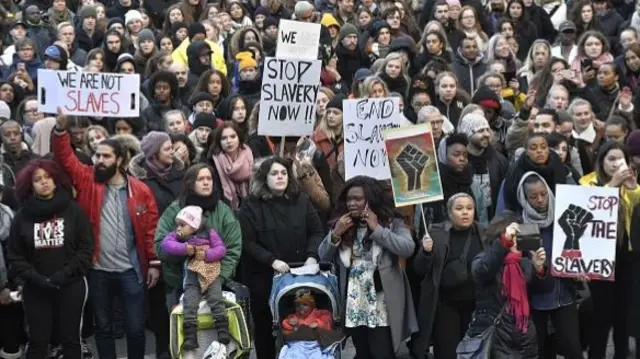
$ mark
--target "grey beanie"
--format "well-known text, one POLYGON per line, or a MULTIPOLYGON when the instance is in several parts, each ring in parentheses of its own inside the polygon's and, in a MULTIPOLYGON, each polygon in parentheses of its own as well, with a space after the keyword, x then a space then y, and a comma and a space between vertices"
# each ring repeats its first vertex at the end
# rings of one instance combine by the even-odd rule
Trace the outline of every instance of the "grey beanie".
POLYGON ((152 131, 145 135, 142 139, 140 143, 142 152, 147 160, 155 158, 161 147, 164 143, 171 140, 170 136, 165 132, 156 131, 152 131))
POLYGON ((149 40, 155 43, 155 37, 152 31, 148 29, 144 29, 139 32, 137 40, 138 40, 138 45, 142 42, 146 40, 149 40))

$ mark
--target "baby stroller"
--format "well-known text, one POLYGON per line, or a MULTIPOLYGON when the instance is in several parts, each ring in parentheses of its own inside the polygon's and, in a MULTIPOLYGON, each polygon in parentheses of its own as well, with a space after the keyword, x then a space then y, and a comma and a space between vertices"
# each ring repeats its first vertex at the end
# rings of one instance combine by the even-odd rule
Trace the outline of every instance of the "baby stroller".
MULTIPOLYGON (((247 316, 243 307, 241 305, 244 298, 238 297, 243 295, 244 290, 239 291, 238 288, 245 287, 238 283, 226 283, 223 289, 223 297, 226 307, 227 317, 229 321, 229 332, 232 338, 231 342, 227 347, 227 353, 226 358, 233 359, 249 358, 251 347, 250 329, 247 316)), ((200 359, 204 357, 208 349, 209 345, 217 339, 217 332, 213 328, 213 318, 206 301, 201 301, 198 311, 198 341, 201 347, 196 350, 195 358, 200 359)), ((182 303, 181 303, 173 309, 170 319, 170 350, 172 358, 177 359, 182 359, 181 347, 184 340, 182 328, 183 318, 183 310, 182 303)))
MULTIPOLYGON (((295 312, 294 303, 294 294, 301 289, 306 289, 315 296, 316 309, 326 310, 330 312, 333 323, 333 329, 339 329, 341 324, 338 282, 332 263, 323 263, 313 266, 306 266, 302 263, 290 263, 291 272, 284 274, 276 274, 273 279, 273 283, 269 303, 273 318, 273 330, 276 341, 276 352, 280 352, 286 344, 281 322, 287 317, 295 312)), ((341 339, 331 345, 331 349, 334 353, 333 357, 340 359, 341 339)), ((280 354, 279 358, 284 357, 280 354)))

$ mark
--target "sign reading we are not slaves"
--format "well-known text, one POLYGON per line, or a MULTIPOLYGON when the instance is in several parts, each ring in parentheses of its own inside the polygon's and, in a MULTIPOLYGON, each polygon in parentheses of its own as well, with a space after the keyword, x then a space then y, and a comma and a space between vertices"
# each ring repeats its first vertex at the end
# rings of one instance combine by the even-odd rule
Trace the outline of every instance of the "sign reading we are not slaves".
POLYGON ((292 60, 267 57, 265 61, 259 113, 258 134, 269 136, 304 136, 312 133, 316 115, 316 99, 320 86, 319 80, 321 69, 321 60, 292 60))
POLYGON ((313 60, 317 59, 318 53, 321 25, 313 23, 305 23, 296 21, 284 20, 280 20, 278 28, 278 36, 276 54, 276 58, 293 58, 298 59, 313 60))
POLYGON ((39 69, 38 74, 38 110, 45 113, 56 113, 59 106, 68 114, 97 117, 139 117, 139 101, 140 77, 136 73, 135 75, 107 73, 58 71, 39 69))

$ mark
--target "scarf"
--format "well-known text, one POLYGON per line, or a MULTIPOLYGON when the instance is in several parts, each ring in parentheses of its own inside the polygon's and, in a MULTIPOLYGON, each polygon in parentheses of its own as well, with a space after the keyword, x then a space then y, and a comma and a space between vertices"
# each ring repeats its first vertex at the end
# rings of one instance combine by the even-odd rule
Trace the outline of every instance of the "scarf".
POLYGON ((542 228, 547 228, 553 224, 554 218, 554 213, 555 197, 544 178, 535 172, 529 171, 522 176, 518 186, 517 195, 517 199, 523 209, 522 214, 524 223, 535 224, 542 228), (524 186, 524 181, 531 176, 536 176, 541 179, 547 188, 549 199, 548 201, 547 212, 541 213, 534 209, 529 203, 526 197, 524 186))
POLYGON ((50 199, 43 199, 32 194, 23 201, 22 202, 22 209, 29 218, 36 221, 41 220, 48 219, 61 214, 69 205, 73 200, 71 194, 65 189, 58 187, 55 191, 54 196, 50 199))
POLYGON ((158 177, 162 179, 166 179, 167 175, 171 172, 173 166, 171 165, 167 166, 162 164, 158 161, 156 157, 154 157, 150 159, 145 159, 145 165, 149 171, 153 173, 158 177))
POLYGON ((224 197, 231 202, 231 206, 234 211, 239 208, 239 199, 248 196, 248 187, 253 165, 253 156, 251 150, 245 147, 238 150, 239 152, 238 158, 234 161, 226 154, 222 152, 212 157, 222 186, 224 197))
POLYGON ((473 180, 473 174, 471 170, 471 166, 467 165, 461 172, 456 171, 453 167, 445 163, 439 162, 438 164, 439 168, 439 172, 441 180, 444 199, 445 202, 454 195, 461 192, 471 194, 471 187, 473 180))
POLYGON ((502 285, 501 292, 505 299, 505 310, 514 316, 516 323, 516 327, 522 331, 522 333, 526 333, 528 325, 530 310, 527 295, 526 282, 520 264, 522 257, 522 252, 509 252, 504 259, 504 266, 502 276, 502 285))
POLYGON ((219 199, 218 198, 214 188, 210 196, 200 196, 194 193, 191 193, 186 197, 184 205, 181 207, 190 206, 197 206, 202 208, 203 212, 214 212, 216 208, 219 199))

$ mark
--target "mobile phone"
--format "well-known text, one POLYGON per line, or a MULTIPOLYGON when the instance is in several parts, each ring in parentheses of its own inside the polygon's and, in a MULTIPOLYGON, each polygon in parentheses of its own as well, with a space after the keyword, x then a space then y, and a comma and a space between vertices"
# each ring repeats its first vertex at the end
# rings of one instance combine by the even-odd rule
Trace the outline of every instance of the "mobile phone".
POLYGON ((518 250, 522 252, 529 251, 537 251, 542 245, 540 233, 538 225, 530 224, 519 224, 519 231, 516 237, 518 250))
POLYGON ((581 66, 583 70, 589 69, 593 67, 593 60, 589 58, 583 58, 581 61, 581 66))
POLYGON ((622 158, 616 162, 617 167, 617 171, 623 171, 627 169, 628 169, 628 164, 627 164, 625 159, 623 158, 622 158))
POLYGON ((507 84, 516 77, 516 72, 514 71, 507 71, 503 73, 505 80, 507 84))
POLYGON ((10 293, 10 297, 12 301, 17 302, 18 302, 22 301, 22 297, 19 291, 11 291, 10 293))

